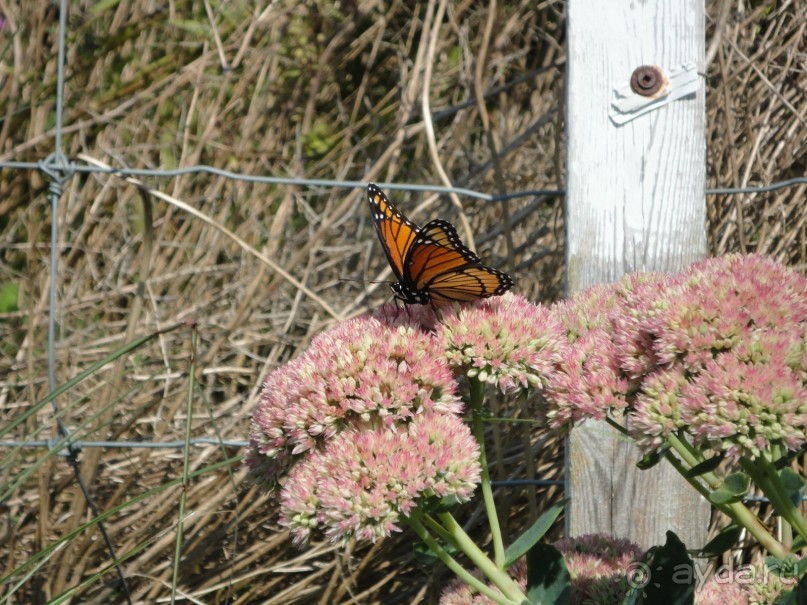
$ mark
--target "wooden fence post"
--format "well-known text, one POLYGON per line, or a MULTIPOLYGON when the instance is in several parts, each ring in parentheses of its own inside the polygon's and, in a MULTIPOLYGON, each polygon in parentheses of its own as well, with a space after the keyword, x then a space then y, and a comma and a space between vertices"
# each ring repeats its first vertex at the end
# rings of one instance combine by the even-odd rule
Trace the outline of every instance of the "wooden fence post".
MULTIPOLYGON (((703 0, 667 2, 639 2, 635 0, 569 0, 568 9, 567 102, 568 170, 566 205, 568 291, 570 295, 597 283, 617 280, 626 272, 649 270, 675 272, 706 255, 705 160, 705 113, 703 80, 696 73, 702 68, 705 40, 703 0), (618 125, 611 116, 615 90, 628 85, 636 67, 658 66, 667 77, 688 62, 690 88, 697 91, 618 125)), ((567 446, 567 486, 572 501, 567 511, 569 536, 601 531, 631 539, 644 547, 664 543, 666 529, 674 530, 690 549, 705 544, 710 506, 665 462, 648 471, 637 471, 638 449, 604 423, 588 423, 573 431, 567 446)))

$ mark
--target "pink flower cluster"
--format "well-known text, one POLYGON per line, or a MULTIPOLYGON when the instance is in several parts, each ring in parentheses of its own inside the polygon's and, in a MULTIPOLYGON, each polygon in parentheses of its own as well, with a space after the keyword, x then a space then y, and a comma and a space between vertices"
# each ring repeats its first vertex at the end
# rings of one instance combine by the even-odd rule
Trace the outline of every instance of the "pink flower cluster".
POLYGON ((762 255, 731 255, 696 263, 680 276, 666 277, 656 274, 627 277, 617 284, 596 287, 552 308, 566 328, 571 351, 549 380, 547 418, 553 427, 567 427, 581 419, 629 414, 628 426, 642 448, 649 451, 659 447, 672 432, 687 430, 696 443, 735 456, 756 457, 775 444, 795 451, 807 441, 807 278, 762 255))
POLYGON ((407 515, 419 498, 453 496, 460 500, 468 499, 479 479, 478 445, 458 415, 463 412, 454 377, 435 334, 421 327, 430 317, 410 315, 389 305, 375 314, 341 323, 313 339, 309 348, 299 357, 268 375, 252 420, 250 451, 246 459, 256 480, 271 485, 280 482, 281 523, 290 528, 297 542, 306 540, 315 527, 333 539, 354 537, 373 540, 396 530, 400 515, 407 515))
MULTIPOLYGON (((558 541, 555 546, 563 556, 571 579, 570 605, 586 605, 590 604, 605 605, 617 605, 623 602, 629 588, 626 572, 632 562, 638 560, 642 554, 641 549, 630 541, 611 537, 604 534, 591 534, 558 541)), ((463 582, 456 580, 447 586, 441 596, 439 605, 494 605, 493 601, 484 595, 476 594, 463 582)), ((526 590, 527 576, 526 562, 522 558, 507 570, 509 574, 523 590, 526 590)))
POLYGON ((350 537, 373 540, 398 529, 399 516, 408 514, 421 498, 450 496, 467 500, 479 479, 478 446, 459 417, 463 408, 457 393, 456 375, 462 375, 498 386, 503 391, 519 391, 532 387, 542 388, 569 347, 562 326, 547 309, 508 293, 501 297, 467 305, 444 306, 437 311, 431 307, 386 305, 370 315, 344 322, 314 338, 301 356, 272 372, 265 381, 253 418, 247 460, 254 479, 271 487, 280 483, 281 523, 291 530, 297 541, 305 541, 316 528, 335 540, 350 537))
POLYGON ((767 568, 763 560, 753 564, 740 565, 736 567, 728 566, 723 566, 717 569, 696 592, 695 604, 700 605, 772 605, 781 601, 780 596, 783 592, 793 589, 798 581, 794 573, 778 575, 767 568))
POLYGON ((340 432, 356 424, 388 427, 392 428, 422 412, 433 411, 458 415, 462 410, 453 375, 435 338, 415 324, 390 325, 366 316, 344 322, 314 338, 304 354, 273 372, 266 379, 253 419, 251 437, 257 453, 277 461, 277 471, 282 472, 295 456, 316 448, 340 432))
POLYGON ((563 326, 569 344, 554 373, 550 375, 548 397, 551 403, 547 415, 550 424, 556 427, 567 426, 587 418, 603 419, 608 411, 625 408, 628 388, 628 382, 623 376, 617 360, 617 351, 613 337, 611 318, 618 303, 617 288, 613 285, 598 285, 584 292, 579 296, 556 304, 551 310, 563 326))
MULTIPOLYGON (((475 593, 468 584, 459 579, 454 579, 444 588, 439 601, 439 605, 496 605, 495 601, 482 594, 475 593)), ((525 561, 522 559, 515 563, 507 570, 509 575, 516 583, 523 592, 526 592, 527 576, 527 567, 525 561)), ((474 576, 481 579, 481 573, 475 572, 474 576)), ((488 586, 494 589, 493 583, 489 583, 488 586)))
POLYGON ((400 529, 397 524, 400 514, 408 515, 420 498, 453 496, 460 500, 469 500, 479 479, 480 469, 477 463, 480 449, 459 417, 449 414, 428 412, 419 415, 411 422, 395 431, 381 427, 373 429, 355 428, 340 433, 323 448, 306 457, 292 468, 281 495, 282 514, 280 523, 290 529, 297 543, 305 542, 313 529, 321 526, 325 534, 334 540, 350 536, 360 540, 374 541, 400 529))
POLYGON ((543 389, 549 375, 567 352, 568 347, 561 325, 545 307, 531 303, 521 296, 507 293, 502 296, 488 299, 477 304, 448 309, 442 312, 437 332, 450 365, 458 371, 481 382, 497 386, 503 392, 512 392, 532 388, 543 389))
POLYGON ((630 587, 626 576, 631 563, 640 559, 642 552, 639 546, 625 539, 621 539, 602 534, 589 534, 573 538, 567 538, 559 541, 554 545, 563 554, 571 579, 570 603, 581 604, 591 603, 604 604, 617 604, 622 603, 630 587))

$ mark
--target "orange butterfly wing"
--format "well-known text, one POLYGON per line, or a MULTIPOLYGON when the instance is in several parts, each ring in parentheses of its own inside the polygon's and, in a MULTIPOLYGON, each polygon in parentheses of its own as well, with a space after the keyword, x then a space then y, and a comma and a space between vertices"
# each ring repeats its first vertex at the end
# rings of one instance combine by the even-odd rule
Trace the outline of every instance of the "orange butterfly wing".
POLYGON ((507 274, 482 264, 478 256, 462 243, 454 226, 443 220, 433 220, 420 229, 396 208, 376 185, 368 184, 368 198, 376 230, 387 258, 398 281, 393 286, 394 295, 409 304, 425 304, 433 300, 438 302, 451 301, 464 302, 501 295, 513 286, 513 281, 507 274))
POLYGON ((427 291, 432 299, 438 301, 467 301, 501 295, 513 286, 513 281, 507 274, 482 264, 478 256, 462 243, 454 226, 446 221, 437 219, 427 224, 419 231, 406 262, 405 275, 409 275, 417 290, 427 291))
POLYGON ((418 227, 401 213, 388 199, 384 193, 375 185, 371 183, 368 187, 368 198, 376 231, 390 265, 399 281, 404 278, 404 264, 406 256, 417 235, 418 227))

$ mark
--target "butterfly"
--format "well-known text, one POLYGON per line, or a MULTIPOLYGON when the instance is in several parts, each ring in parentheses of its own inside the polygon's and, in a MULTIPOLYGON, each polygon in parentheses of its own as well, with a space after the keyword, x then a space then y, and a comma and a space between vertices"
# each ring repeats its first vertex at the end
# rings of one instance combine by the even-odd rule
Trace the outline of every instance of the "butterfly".
POLYGON ((507 274, 484 265, 476 254, 463 244, 454 226, 447 221, 438 219, 419 227, 400 212, 374 183, 369 183, 367 192, 374 225, 389 263, 397 279, 391 286, 394 296, 408 304, 427 304, 431 302, 457 301, 462 302, 502 295, 514 285, 513 280, 507 274))

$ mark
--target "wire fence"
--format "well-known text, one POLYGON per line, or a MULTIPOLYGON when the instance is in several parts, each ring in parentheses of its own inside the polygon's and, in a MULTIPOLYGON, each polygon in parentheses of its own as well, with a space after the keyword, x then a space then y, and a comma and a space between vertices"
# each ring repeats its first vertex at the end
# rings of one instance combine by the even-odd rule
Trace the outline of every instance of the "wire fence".
MULTIPOLYGON (((152 177, 162 179, 205 174, 245 182, 284 186, 302 186, 314 188, 335 188, 354 189, 366 187, 366 183, 358 181, 278 177, 239 173, 207 165, 196 165, 173 169, 147 169, 123 167, 104 167, 73 161, 65 156, 62 143, 64 127, 64 94, 67 17, 67 0, 60 0, 58 38, 58 59, 53 153, 42 161, 0 161, 0 169, 38 171, 47 179, 51 214, 47 364, 48 381, 51 392, 56 391, 55 361, 56 321, 59 249, 58 244, 58 207, 66 183, 76 174, 108 174, 126 177, 152 177)), ((54 453, 65 455, 71 465, 88 505, 97 517, 97 513, 78 467, 78 455, 82 448, 173 449, 211 445, 226 447, 245 448, 248 441, 210 438, 197 438, 161 442, 73 440, 68 428, 61 419, 55 396, 52 401, 54 417, 60 439, 34 440, 0 440, 0 448, 45 448, 54 453)), ((466 188, 406 183, 379 183, 384 189, 459 195, 492 203, 521 198, 540 197, 562 197, 566 192, 562 189, 532 189, 494 195, 466 188)), ((705 195, 727 196, 763 193, 807 183, 807 175, 780 181, 761 186, 730 188, 707 188, 705 195)), ((563 480, 514 480, 496 482, 500 485, 563 485, 563 480)), ((117 562, 115 551, 101 522, 99 526, 113 561, 117 562)), ((118 566, 118 574, 123 586, 128 586, 122 571, 118 566)))
MULTIPOLYGON (((49 308, 48 314, 47 372, 51 392, 57 389, 55 374, 55 318, 57 306, 58 248, 58 205, 66 182, 75 174, 109 174, 124 177, 151 177, 163 179, 192 175, 206 174, 244 182, 284 186, 301 186, 313 188, 331 188, 360 189, 366 187, 366 183, 361 181, 300 178, 246 174, 202 164, 172 169, 148 169, 125 167, 106 167, 74 161, 67 158, 62 147, 64 111, 64 96, 67 0, 60 0, 60 8, 54 137, 54 152, 42 161, 0 161, 0 170, 21 170, 38 171, 47 179, 51 211, 49 308)), ((455 194, 491 203, 530 197, 562 197, 566 192, 562 189, 531 189, 499 194, 490 194, 468 188, 409 183, 378 183, 384 189, 443 194, 455 194)), ((184 448, 186 441, 148 442, 71 440, 69 431, 60 418, 58 404, 54 398, 53 405, 58 431, 65 443, 58 449, 66 449, 76 455, 81 448, 184 448)), ((761 186, 707 188, 704 193, 708 195, 732 195, 764 193, 807 183, 807 175, 780 181, 761 186)), ((51 440, 0 441, 0 448, 24 447, 53 449, 58 441, 51 440)), ((199 438, 186 443, 191 446, 209 445, 213 444, 232 447, 244 447, 249 443, 242 440, 226 440, 199 438)))
MULTIPOLYGON (((52 179, 53 172, 69 176, 78 173, 111 174, 124 177, 128 176, 168 178, 198 174, 207 174, 244 182, 290 186, 299 186, 329 188, 362 189, 367 186, 367 182, 357 181, 279 177, 245 174, 206 165, 197 165, 174 169, 109 168, 66 160, 61 164, 55 164, 52 156, 42 162, 0 161, 0 169, 27 170, 38 170, 52 179)), ((565 195, 565 189, 530 189, 496 195, 466 188, 412 183, 390 183, 378 182, 379 186, 385 189, 415 192, 429 192, 443 194, 455 194, 488 202, 498 202, 531 197, 561 197, 565 195)), ((796 177, 761 186, 730 188, 708 188, 703 192, 707 195, 725 195, 748 194, 769 192, 801 184, 807 184, 807 177, 796 177)))
MULTIPOLYGON (((0 169, 17 170, 33 170, 41 172, 49 181, 48 194, 50 199, 52 216, 51 224, 50 301, 48 312, 48 374, 51 391, 56 390, 55 367, 55 315, 57 307, 56 287, 58 274, 58 231, 57 212, 64 185, 72 175, 82 173, 112 174, 123 177, 144 177, 167 178, 199 174, 207 174, 245 182, 289 186, 302 186, 314 188, 364 189, 367 183, 361 181, 296 178, 245 174, 206 165, 197 165, 174 169, 150 169, 103 167, 68 160, 61 151, 61 120, 57 120, 55 129, 57 150, 42 162, 0 161, 0 169)), ((566 192, 562 189, 531 189, 496 195, 465 188, 409 183, 378 183, 385 189, 460 195, 488 202, 500 202, 514 199, 534 197, 562 197, 566 192)), ((152 442, 72 440, 58 413, 58 406, 54 401, 54 411, 59 433, 67 442, 58 449, 107 448, 162 448, 171 449, 185 447, 185 441, 152 442)), ((796 177, 762 186, 731 188, 707 188, 705 195, 732 195, 762 193, 807 183, 807 177, 796 177)), ((0 441, 0 448, 15 447, 54 448, 56 440, 38 440, 22 441, 0 441)), ((192 446, 216 444, 221 446, 246 447, 249 442, 241 440, 221 440, 200 438, 190 440, 187 444, 192 446)), ((62 93, 57 94, 57 114, 61 115, 62 93)), ((60 79, 59 93, 64 85, 60 79)))

